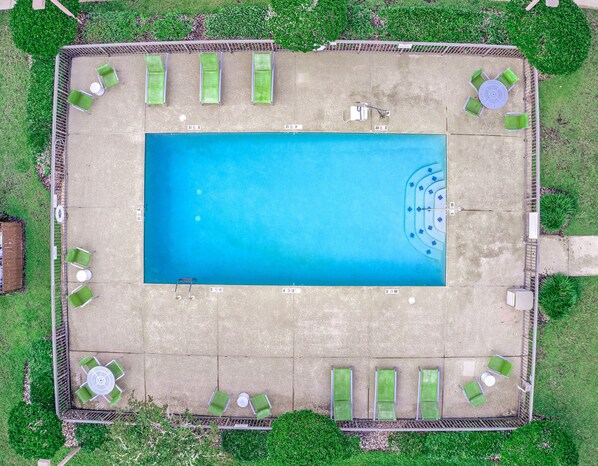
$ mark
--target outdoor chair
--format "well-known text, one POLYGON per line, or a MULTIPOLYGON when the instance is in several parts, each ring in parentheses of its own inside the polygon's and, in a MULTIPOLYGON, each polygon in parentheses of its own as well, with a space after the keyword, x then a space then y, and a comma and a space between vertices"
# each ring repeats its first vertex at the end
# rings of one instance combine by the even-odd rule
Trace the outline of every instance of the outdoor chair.
POLYGON ((252 104, 273 104, 274 82, 274 55, 272 52, 264 53, 254 53, 252 55, 252 104))
POLYGON ((506 87, 508 91, 513 88, 513 87, 519 80, 518 76, 514 72, 511 68, 509 68, 497 76, 496 80, 500 82, 506 87))
POLYGON ((87 373, 92 369, 95 367, 100 366, 100 364, 98 360, 93 356, 89 356, 84 358, 79 361, 79 366, 83 368, 83 370, 87 373))
POLYGON ((483 83, 489 79, 489 77, 483 72, 482 68, 480 68, 473 72, 473 73, 470 80, 470 84, 478 91, 483 83))
POLYGON ((115 360, 111 360, 106 366, 112 373, 114 375, 115 381, 120 379, 121 378, 125 375, 125 372, 123 368, 119 362, 115 360))
POLYGON ((376 370, 374 409, 374 415, 373 420, 392 421, 396 420, 396 402, 397 380, 397 372, 396 368, 390 369, 377 369, 376 370))
POLYGON ((96 68, 97 75, 99 81, 105 89, 109 89, 116 86, 120 81, 118 76, 116 70, 106 63, 96 68))
POLYGON ((91 252, 81 248, 77 247, 68 250, 65 258, 66 262, 78 268, 84 269, 88 267, 90 261, 92 256, 91 252))
POLYGON ((226 394, 216 389, 213 392, 209 401, 208 412, 213 415, 218 417, 222 416, 227 409, 229 405, 230 401, 230 397, 226 394))
POLYGON ((147 55, 144 57, 146 65, 146 76, 145 99, 145 103, 149 105, 162 105, 166 103, 166 86, 167 80, 168 54, 166 54, 165 66, 163 64, 161 55, 147 55))
POLYGON ((105 399, 109 402, 110 406, 113 406, 118 403, 121 399, 123 390, 117 385, 113 388, 113 389, 109 394, 104 396, 105 399))
POLYGON ((512 132, 515 131, 520 131, 528 127, 529 127, 529 119, 527 113, 507 113, 505 116, 505 129, 512 132))
POLYGON ((86 305, 94 299, 93 294, 87 285, 81 285, 72 292, 68 297, 68 301, 73 307, 77 308, 82 307, 86 305))
POLYGON ((349 421, 353 420, 353 372, 352 368, 332 368, 331 373, 331 417, 336 421, 349 421))
POLYGON ((222 66, 222 52, 220 53, 204 53, 200 54, 200 104, 220 104, 221 100, 222 66))
POLYGON ((98 396, 91 390, 87 384, 88 383, 84 383, 75 393, 76 396, 82 404, 85 404, 90 401, 94 399, 98 396))
POLYGON ((510 361, 503 357, 497 354, 496 354, 491 357, 487 367, 488 367, 489 371, 493 373, 503 377, 508 378, 513 369, 513 365, 510 361))
POLYGON ((476 98, 472 97, 468 97, 468 98, 464 106, 464 111, 473 116, 480 117, 482 113, 484 108, 481 102, 476 98))
POLYGON ((258 420, 266 418, 271 416, 271 410, 272 406, 266 394, 260 394, 255 396, 250 399, 250 405, 251 409, 256 416, 258 420))
POLYGON ((474 380, 461 388, 467 400, 473 407, 477 407, 482 405, 486 402, 486 398, 482 387, 479 382, 474 380))
POLYGON ((94 101, 93 97, 88 93, 82 90, 72 89, 67 99, 70 105, 80 111, 88 113, 94 101))
POLYGON ((427 369, 423 369, 419 368, 419 374, 418 393, 416 419, 431 420, 436 420, 440 419, 440 411, 439 407, 440 393, 440 372, 439 368, 427 369))

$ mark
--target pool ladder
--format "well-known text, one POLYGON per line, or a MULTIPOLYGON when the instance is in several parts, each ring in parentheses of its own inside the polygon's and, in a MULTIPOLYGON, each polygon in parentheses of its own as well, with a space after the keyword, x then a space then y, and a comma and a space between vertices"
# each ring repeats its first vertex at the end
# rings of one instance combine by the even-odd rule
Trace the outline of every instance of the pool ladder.
POLYGON ((179 285, 184 286, 188 285, 189 286, 188 295, 188 299, 193 300, 195 299, 195 296, 191 294, 192 289, 192 285, 198 283, 197 279, 195 277, 191 277, 189 278, 179 278, 176 283, 175 288, 175 299, 179 300, 182 299, 182 295, 178 293, 178 289, 179 285))

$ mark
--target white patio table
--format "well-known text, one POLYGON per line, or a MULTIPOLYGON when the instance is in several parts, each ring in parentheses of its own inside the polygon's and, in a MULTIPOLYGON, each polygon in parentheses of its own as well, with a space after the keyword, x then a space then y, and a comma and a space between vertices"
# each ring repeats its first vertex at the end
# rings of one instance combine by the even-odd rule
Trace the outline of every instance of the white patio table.
POLYGON ((479 97, 482 104, 485 107, 492 110, 496 110, 502 108, 507 103, 508 97, 508 90, 499 80, 487 80, 479 87, 479 97))
POLYGON ((107 395, 115 388, 115 379, 113 374, 106 366, 96 366, 90 370, 87 376, 87 382, 90 389, 97 395, 107 395))

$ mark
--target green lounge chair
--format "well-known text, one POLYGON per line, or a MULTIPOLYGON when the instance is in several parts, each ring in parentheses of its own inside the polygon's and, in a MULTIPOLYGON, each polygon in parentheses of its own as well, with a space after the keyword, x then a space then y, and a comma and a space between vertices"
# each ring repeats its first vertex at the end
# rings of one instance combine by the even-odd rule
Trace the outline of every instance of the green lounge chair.
POLYGON ((92 256, 91 252, 81 248, 77 247, 68 250, 65 258, 66 262, 78 268, 84 269, 88 267, 90 261, 92 256))
POLYGON ((76 397, 79 399, 82 404, 85 404, 90 401, 94 399, 98 396, 91 390, 87 384, 88 383, 84 383, 75 393, 76 397))
POLYGON ((125 375, 125 372, 123 368, 119 362, 115 360, 112 360, 112 361, 108 363, 106 367, 111 371, 114 376, 115 380, 115 381, 120 379, 121 378, 125 375))
POLYGON ((484 392, 480 383, 476 381, 473 381, 461 388, 467 400, 473 407, 477 407, 482 405, 486 402, 486 398, 484 392))
POLYGON ((89 356, 84 358, 79 361, 79 366, 83 368, 83 370, 87 373, 92 369, 100 365, 99 361, 93 356, 89 356))
POLYGON ((209 402, 208 411, 211 414, 218 417, 222 416, 228 407, 230 402, 230 397, 226 394, 216 389, 213 392, 209 402))
POLYGON ((508 91, 513 88, 513 87, 519 80, 518 76, 514 72, 511 68, 509 68, 497 76, 496 80, 502 83, 506 87, 508 91))
POLYGON ((416 419, 431 420, 436 420, 440 419, 440 411, 439 407, 440 393, 440 372, 439 368, 427 369, 423 369, 419 368, 419 375, 418 394, 416 419))
POLYGON ((489 371, 493 373, 503 377, 508 378, 512 371, 513 365, 510 361, 503 357, 497 354, 491 357, 487 367, 488 367, 489 371))
POLYGON ((505 116, 505 129, 508 131, 519 131, 529 127, 529 119, 527 113, 507 113, 505 116))
POLYGON ((162 63, 162 59, 160 55, 145 55, 146 71, 146 77, 145 100, 146 104, 151 105, 162 105, 166 103, 166 86, 167 80, 168 54, 166 54, 165 67, 162 63))
POLYGON ((119 78, 115 69, 108 64, 104 64, 96 68, 97 75, 99 81, 105 89, 109 89, 115 86, 119 83, 119 78))
POLYGON ((374 409, 374 415, 373 420, 393 421, 396 420, 396 402, 397 380, 397 372, 396 368, 390 369, 377 369, 376 370, 374 409))
POLYGON ((67 99, 70 105, 80 111, 89 113, 89 109, 90 109, 94 101, 93 97, 88 93, 82 90, 72 89, 67 99))
POLYGON ((470 80, 470 84, 477 90, 478 92, 481 86, 485 81, 489 79, 489 77, 483 72, 482 68, 479 69, 475 71, 474 71, 472 75, 470 80))
POLYGON ((274 82, 274 55, 272 52, 264 53, 256 53, 254 52, 252 56, 252 104, 273 104, 274 82))
POLYGON ((81 285, 71 293, 68 297, 68 301, 73 307, 77 308, 82 307, 86 305, 94 299, 93 293, 91 291, 86 285, 81 285))
POLYGON ((271 410, 272 406, 266 394, 260 394, 255 396, 250 399, 250 406, 257 419, 263 419, 271 416, 271 410))
POLYGON ((115 385, 113 389, 109 394, 104 396, 105 399, 109 402, 110 406, 114 406, 116 404, 121 400, 122 394, 122 390, 119 386, 115 385))
POLYGON ((352 368, 332 368, 331 373, 331 417, 336 421, 351 421, 353 418, 353 372, 352 368))
POLYGON ((469 97, 468 98, 464 106, 464 110, 471 115, 478 117, 480 117, 482 113, 484 108, 481 102, 477 98, 469 97))
POLYGON ((204 53, 200 54, 200 104, 220 104, 221 100, 222 59, 222 51, 220 54, 214 53, 204 53))

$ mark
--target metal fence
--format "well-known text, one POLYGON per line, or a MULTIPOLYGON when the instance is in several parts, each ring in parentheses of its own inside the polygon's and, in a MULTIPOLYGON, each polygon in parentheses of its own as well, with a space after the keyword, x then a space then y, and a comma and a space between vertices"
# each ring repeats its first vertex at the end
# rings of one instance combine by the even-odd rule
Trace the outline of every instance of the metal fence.
MULTIPOLYGON (((63 47, 56 59, 52 142, 52 163, 51 190, 52 195, 51 230, 52 335, 53 341, 55 397, 56 411, 59 417, 67 421, 108 423, 118 419, 127 419, 131 414, 116 411, 79 409, 73 406, 70 379, 66 264, 64 260, 67 242, 66 229, 68 203, 66 185, 68 118, 69 109, 67 101, 72 59, 81 56, 105 56, 159 53, 193 53, 213 51, 239 52, 248 51, 279 51, 281 47, 269 40, 231 41, 223 40, 158 43, 100 44, 63 47)), ((338 423, 343 430, 356 432, 378 430, 426 430, 507 430, 516 428, 530 421, 532 417, 537 318, 538 264, 537 240, 529 239, 526 226, 525 244, 524 288, 534 291, 535 300, 534 309, 524 313, 519 403, 516 415, 510 417, 446 419, 435 421, 404 419, 383 423, 365 419, 338 423)), ((516 47, 473 44, 410 43, 377 41, 337 41, 317 51, 318 53, 355 52, 406 54, 463 55, 524 58, 516 47)), ((537 86, 538 78, 536 71, 524 60, 525 108, 530 117, 531 127, 526 129, 525 178, 526 185, 525 212, 539 212, 539 120, 537 86)), ((214 424, 221 428, 269 429, 272 421, 249 418, 194 416, 196 423, 206 426, 214 424)))

